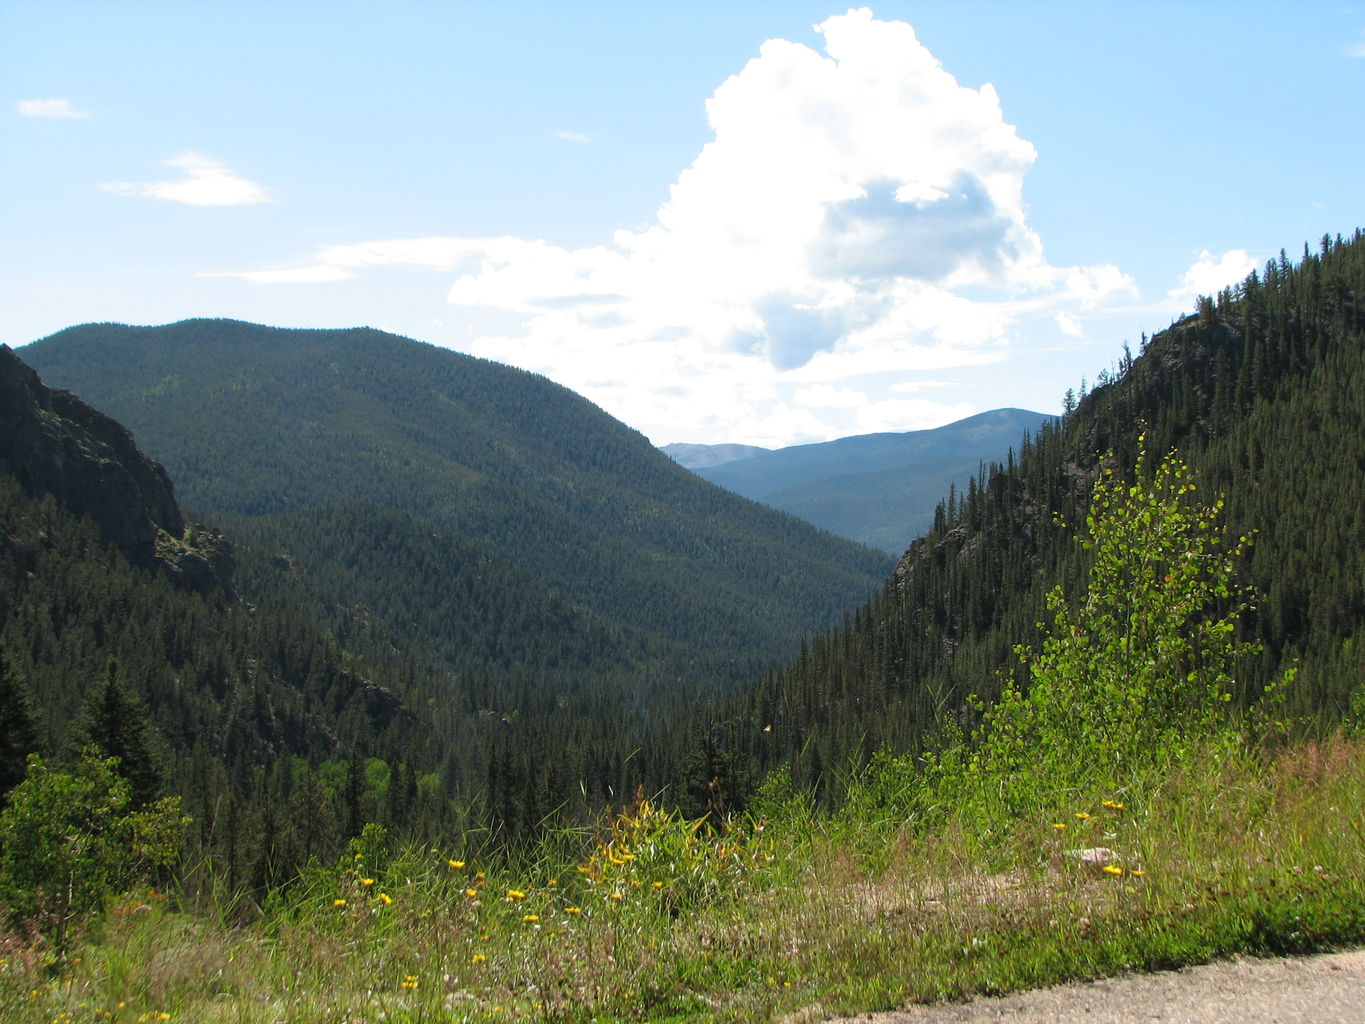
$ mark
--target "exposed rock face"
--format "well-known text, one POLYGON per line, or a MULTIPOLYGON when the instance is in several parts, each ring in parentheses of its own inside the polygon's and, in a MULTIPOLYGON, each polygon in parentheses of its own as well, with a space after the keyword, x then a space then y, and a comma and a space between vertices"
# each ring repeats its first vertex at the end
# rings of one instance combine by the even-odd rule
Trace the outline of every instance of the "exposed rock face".
POLYGON ((200 532, 194 544, 187 543, 185 525, 166 469, 140 453, 129 430, 64 390, 47 388, 38 377, 9 347, 0 343, 0 471, 14 476, 25 490, 37 496, 50 495, 72 512, 90 517, 98 525, 103 539, 140 567, 163 567, 172 577, 202 594, 219 588, 232 597, 231 558, 220 535, 200 532))

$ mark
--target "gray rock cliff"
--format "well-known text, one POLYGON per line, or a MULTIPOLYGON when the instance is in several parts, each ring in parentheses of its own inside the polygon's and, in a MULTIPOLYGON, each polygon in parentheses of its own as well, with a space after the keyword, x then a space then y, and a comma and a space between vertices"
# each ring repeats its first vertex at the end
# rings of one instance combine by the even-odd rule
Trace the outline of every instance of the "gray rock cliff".
POLYGON ((203 594, 217 591, 234 598, 231 557, 225 541, 215 532, 198 529, 187 530, 166 469, 140 452, 129 430, 66 391, 49 388, 8 346, 0 344, 0 472, 14 476, 26 491, 36 496, 52 495, 64 508, 95 521, 105 542, 119 550, 135 565, 163 570, 178 583, 203 594))

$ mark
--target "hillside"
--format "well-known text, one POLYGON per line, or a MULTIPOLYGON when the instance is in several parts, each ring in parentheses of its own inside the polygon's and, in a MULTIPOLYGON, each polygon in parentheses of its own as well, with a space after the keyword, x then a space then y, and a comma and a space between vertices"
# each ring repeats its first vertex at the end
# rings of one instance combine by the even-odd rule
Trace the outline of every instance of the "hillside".
POLYGON ((795 446, 707 463, 678 459, 700 476, 736 493, 790 513, 836 534, 898 555, 931 526, 936 506, 953 487, 965 488, 984 463, 1005 462, 1010 451, 1020 446, 1026 434, 1036 434, 1052 417, 1016 408, 988 411, 936 429, 851 436, 827 442, 795 446))
POLYGON ((364 819, 394 818, 384 800, 391 769, 432 768, 421 751, 432 731, 427 715, 404 704, 392 688, 398 673, 361 673, 334 642, 283 608, 237 600, 230 544, 220 533, 186 521, 164 468, 143 456, 127 429, 65 392, 53 390, 7 348, 0 348, 0 655, 0 780, 5 790, 22 776, 27 753, 63 762, 88 741, 121 758, 153 794, 176 793, 197 823, 194 852, 222 856, 223 881, 231 887, 275 885, 309 854, 329 851, 364 819), (136 759, 98 710, 109 692, 119 693, 126 726, 141 736, 136 759), (325 790, 307 767, 331 764, 335 778, 325 790), (340 784, 354 767, 357 782, 349 797, 340 784), (358 768, 367 762, 375 767, 362 781, 358 768))
POLYGON ((1101 462, 1131 472, 1142 435, 1154 454, 1177 449, 1196 471, 1202 489, 1227 495, 1228 536, 1254 535, 1241 578, 1260 596, 1241 628, 1264 652, 1240 666, 1235 697, 1245 707, 1288 667, 1297 667, 1285 712, 1300 719, 1335 722, 1365 709, 1365 510, 1360 487, 1365 460, 1365 235, 1328 239, 1295 266, 1283 255, 1237 287, 1202 301, 1198 311, 1144 342, 1139 356, 1101 374, 1099 383, 1060 424, 1046 425, 1010 464, 991 466, 937 509, 931 530, 911 545, 882 592, 827 635, 814 638, 795 662, 765 676, 748 694, 701 716, 718 745, 712 757, 732 775, 737 792, 770 769, 788 766, 796 779, 834 800, 850 765, 865 763, 877 750, 914 751, 934 742, 942 726, 970 726, 976 717, 967 695, 995 696, 1004 673, 1019 672, 1016 644, 1036 644, 1047 590, 1083 578, 1089 558, 1069 524, 1083 523, 1089 489, 1101 462))
POLYGON ((795 651, 803 632, 824 627, 882 584, 891 560, 701 481, 586 400, 538 376, 372 330, 281 330, 228 321, 200 320, 153 328, 93 325, 69 329, 20 350, 47 381, 70 389, 133 430, 141 446, 168 468, 183 501, 235 539, 243 598, 269 601, 336 639, 360 664, 401 674, 404 700, 431 711, 436 737, 421 756, 443 765, 443 787, 465 801, 489 799, 500 822, 528 827, 565 801, 598 803, 657 769, 648 753, 632 757, 651 725, 701 696, 723 694, 795 651))
POLYGON ((162 559, 183 519, 165 478, 117 423, 54 391, 0 349, 7 432, 0 458, 0 780, 9 787, 25 747, 44 753, 0 805, 0 905, 12 954, 0 978, 0 1017, 58 1019, 105 1006, 110 1017, 327 1021, 365 1017, 594 1020, 787 1020, 945 1000, 1245 954, 1308 952, 1359 944, 1365 931, 1357 808, 1365 791, 1365 562, 1359 482, 1365 456, 1365 233, 1282 259, 1143 344, 1070 412, 942 503, 877 596, 738 697, 703 700, 656 732, 608 686, 575 689, 621 632, 545 587, 530 601, 510 559, 499 562, 409 511, 338 499, 266 516, 240 515, 243 599, 184 586, 162 559), (183 805, 127 805, 120 764, 72 757, 76 742, 110 738, 108 707, 122 671, 124 719, 148 722, 183 805), (152 508, 157 540, 152 564, 118 540, 152 508), (82 505, 102 474, 125 501, 82 505), (460 632, 443 654, 421 639, 444 625, 460 632), (1284 703, 1256 706, 1272 679, 1287 679, 1284 703), (445 675, 428 667, 460 646, 468 660, 445 675), (440 589, 393 587, 393 578, 440 578, 440 589), (555 647, 556 624, 582 642, 555 647), (663 803, 634 783, 665 787, 663 803))

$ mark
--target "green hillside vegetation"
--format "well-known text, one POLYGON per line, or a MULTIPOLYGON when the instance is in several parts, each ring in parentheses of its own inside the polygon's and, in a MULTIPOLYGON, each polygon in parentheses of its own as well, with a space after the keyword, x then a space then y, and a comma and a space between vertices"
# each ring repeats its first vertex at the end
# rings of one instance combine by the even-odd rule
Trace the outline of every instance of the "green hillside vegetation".
POLYGON ((931 748, 947 733, 974 725, 973 693, 992 702, 1005 684, 1024 686, 1028 679, 1012 652, 1020 645, 1036 646, 1049 590, 1084 579, 1094 554, 1075 542, 1075 525, 1084 521, 1091 485, 1105 467, 1131 473, 1142 434, 1154 456, 1177 448, 1208 492, 1226 494, 1227 536, 1251 538, 1240 581, 1260 596, 1238 627, 1238 637, 1258 647, 1239 662, 1233 699, 1245 709, 1290 666, 1299 670, 1287 692, 1286 715, 1326 723, 1340 721, 1361 698, 1365 661, 1365 547, 1359 543, 1365 524, 1360 482, 1365 465, 1365 240, 1352 239, 1329 239, 1295 266, 1282 256, 1239 286, 1203 300, 1198 311, 1142 344, 1142 354, 1107 371, 1060 424, 1045 426, 1003 464, 990 467, 938 507, 933 528, 911 545, 882 592, 833 631, 812 638, 797 660, 768 674, 742 698, 705 712, 736 779, 756 779, 777 768, 834 802, 846 781, 880 752, 910 753, 931 748))
POLYGON ((228 321, 189 321, 156 329, 95 325, 66 330, 20 351, 49 384, 69 389, 132 429, 143 449, 169 469, 181 501, 203 515, 233 514, 261 518, 338 501, 359 502, 408 513, 523 570, 528 586, 546 587, 621 624, 684 640, 700 629, 727 656, 776 658, 799 630, 829 621, 884 574, 884 559, 705 486, 588 401, 536 375, 368 329, 340 331, 279 330, 228 321))
POLYGON ((106 756, 122 756, 121 776, 154 780, 141 786, 140 801, 175 794, 194 821, 186 852, 218 856, 226 885, 259 889, 285 881, 310 853, 333 852, 367 820, 393 819, 384 799, 390 764, 407 766, 429 730, 392 691, 357 671, 336 644, 287 611, 271 614, 248 604, 209 600, 185 590, 103 546, 93 523, 61 509, 53 499, 27 496, 11 478, 0 479, 0 582, 0 651, 4 707, 25 709, 31 740, 6 745, 5 775, 22 774, 25 755, 37 752, 59 765, 76 758, 83 744, 94 742, 106 756), (127 720, 147 734, 136 760, 129 760, 127 744, 110 744, 119 732, 100 711, 112 675, 127 720))
POLYGON ((831 532, 899 556, 913 540, 931 527, 936 506, 946 494, 958 487, 965 488, 983 464, 999 462, 1028 435, 1035 434, 1051 417, 1018 409, 998 409, 930 430, 862 435, 768 451, 714 465, 693 466, 695 473, 736 493, 790 513, 831 532))
MULTIPOLYGON (((1019 652, 1036 685, 989 707, 971 745, 947 747, 929 772, 904 773, 894 794, 884 771, 857 781, 843 811, 823 816, 774 779, 755 810, 715 833, 642 797, 582 833, 555 831, 513 859, 481 859, 453 845, 392 847, 379 827, 368 826, 345 857, 311 864, 248 925, 231 925, 221 895, 134 889, 112 905, 100 936, 80 942, 52 981, 25 946, 0 970, 0 1009, 58 1019, 92 1011, 97 1019, 316 1022, 378 1015, 389 1020, 697 1021, 811 1019, 1131 970, 1173 967, 1229 953, 1309 952, 1365 939, 1365 886, 1358 871, 1362 822, 1354 813, 1365 797, 1365 746, 1343 738, 1282 750, 1272 760, 1256 747, 1274 734, 1247 727, 1226 701, 1240 651, 1226 627, 1248 608, 1241 599, 1219 609, 1241 551, 1221 545, 1220 505, 1195 498, 1189 469, 1171 457, 1149 487, 1109 475, 1099 482, 1085 535, 1099 553, 1074 616, 1059 588, 1041 652, 1019 652), (1125 623, 1132 641, 1111 646, 1121 656, 1096 677, 1092 631, 1125 623), (1110 707, 1141 711, 1077 749, 1076 715, 1113 723, 1110 707), (1021 774, 1021 755, 1053 770, 1021 774), (1156 653, 1159 669, 1123 672, 1156 653)), ((12 849, 34 806, 81 806, 80 794, 54 787, 36 762, 0 817, 0 853, 12 849)))
MULTIPOLYGON (((101 546, 94 525, 13 489, 4 509, 8 672, 0 673, 0 708, 44 744, 0 809, 0 892, 10 931, 0 935, 0 1016, 6 1019, 237 1022, 384 1020, 802 1020, 1250 953, 1303 952, 1365 942, 1365 670, 1359 641, 1365 606, 1359 482, 1365 450, 1365 233, 1274 263, 1147 342, 1053 423, 949 498, 876 597, 737 696, 705 698, 645 733, 612 717, 627 753, 599 777, 646 781, 649 789, 582 794, 577 814, 530 823, 542 793, 509 764, 575 741, 567 731, 541 748, 489 747, 488 800, 519 816, 522 842, 500 842, 495 817, 447 798, 465 751, 440 744, 442 704, 414 701, 435 665, 463 680, 459 650, 383 648, 408 615, 419 632, 422 604, 382 593, 382 558, 414 574, 428 564, 458 580, 467 550, 416 513, 363 498, 243 518, 241 602, 192 595, 101 546), (161 776, 181 803, 136 803, 136 776, 98 747, 100 737, 134 737, 139 705, 173 761, 161 776), (183 760, 173 739, 182 708, 201 709, 204 736, 236 721, 248 758, 183 760), (311 565, 249 531, 290 517, 338 583, 313 588, 311 565), (31 697, 66 686, 68 709, 50 718, 31 697), (203 782, 236 766, 251 782, 232 792, 203 782), (200 633, 230 673, 194 655, 200 633), (178 637, 187 655, 176 673, 164 667, 178 637), (55 750, 54 721, 81 722, 55 750)), ((472 736, 533 737, 525 704, 497 709, 468 700, 472 736)), ((570 670, 617 621, 585 611, 582 647, 525 644, 527 662, 559 658, 570 670)), ((531 623, 570 613, 548 587, 524 612, 531 623)), ((470 655, 490 680, 496 643, 470 655)))
MULTIPOLYGON (((677 770, 686 753, 643 742, 654 726, 700 696, 729 692, 796 649, 802 632, 823 627, 878 587, 891 563, 883 556, 703 483, 587 401, 535 375, 371 330, 279 330, 228 321, 190 321, 154 329, 95 324, 65 331, 20 350, 49 384, 68 388, 132 428, 144 450, 167 465, 181 500, 233 536, 243 600, 268 603, 327 637, 367 674, 385 679, 430 730, 409 742, 407 762, 438 773, 445 802, 505 832, 532 829, 548 814, 578 815, 677 770)), ((705 806, 707 777, 693 786, 705 806)))

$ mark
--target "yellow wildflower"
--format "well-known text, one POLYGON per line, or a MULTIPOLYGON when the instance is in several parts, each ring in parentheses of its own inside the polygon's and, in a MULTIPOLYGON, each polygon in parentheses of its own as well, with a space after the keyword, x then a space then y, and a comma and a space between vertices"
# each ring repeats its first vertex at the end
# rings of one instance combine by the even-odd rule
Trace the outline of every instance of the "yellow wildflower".
POLYGON ((1051 827, 1058 831, 1065 830, 1068 826, 1064 823, 1053 823, 1051 827))
POLYGON ((1076 812, 1074 816, 1077 819, 1082 821, 1087 820, 1092 816, 1089 813, 1081 811, 1083 812, 1076 812))
POLYGON ((403 989, 414 990, 418 987, 418 978, 414 975, 407 975, 400 984, 403 989))
POLYGON ((534 923, 539 922, 540 919, 538 915, 534 914, 525 914, 521 920, 525 923, 534 923))
POLYGON ((479 894, 477 890, 473 888, 466 888, 464 892, 467 898, 476 898, 479 894))
POLYGON ((343 898, 338 898, 333 900, 333 906, 338 908, 346 906, 347 901, 343 898))
POLYGON ((664 883, 657 880, 653 882, 653 888, 657 890, 663 888, 664 883))
POLYGON ((524 891, 513 889, 509 889, 507 893, 507 899, 512 902, 524 899, 526 895, 524 891))
POLYGON ((377 897, 383 904, 388 905, 392 904, 393 900, 387 893, 380 892, 377 897))
POLYGON ((1110 864, 1103 867, 1103 871, 1108 874, 1116 876, 1121 876, 1124 872, 1124 868, 1110 864))
POLYGON ((577 915, 581 914, 581 909, 575 906, 568 906, 564 908, 564 913, 572 915, 577 915))
POLYGON ((1117 810, 1121 810, 1125 807, 1124 803, 1115 801, 1111 799, 1103 801, 1103 806, 1110 809, 1117 810))
POLYGON ((451 859, 447 863, 450 868, 458 870, 462 869, 466 866, 465 861, 461 860, 451 859))
POLYGON ((477 953, 472 955, 471 960, 472 963, 482 963, 486 962, 487 958, 485 955, 477 953))
POLYGON ((360 884, 367 887, 373 885, 375 880, 369 877, 365 877, 360 879, 360 884))

